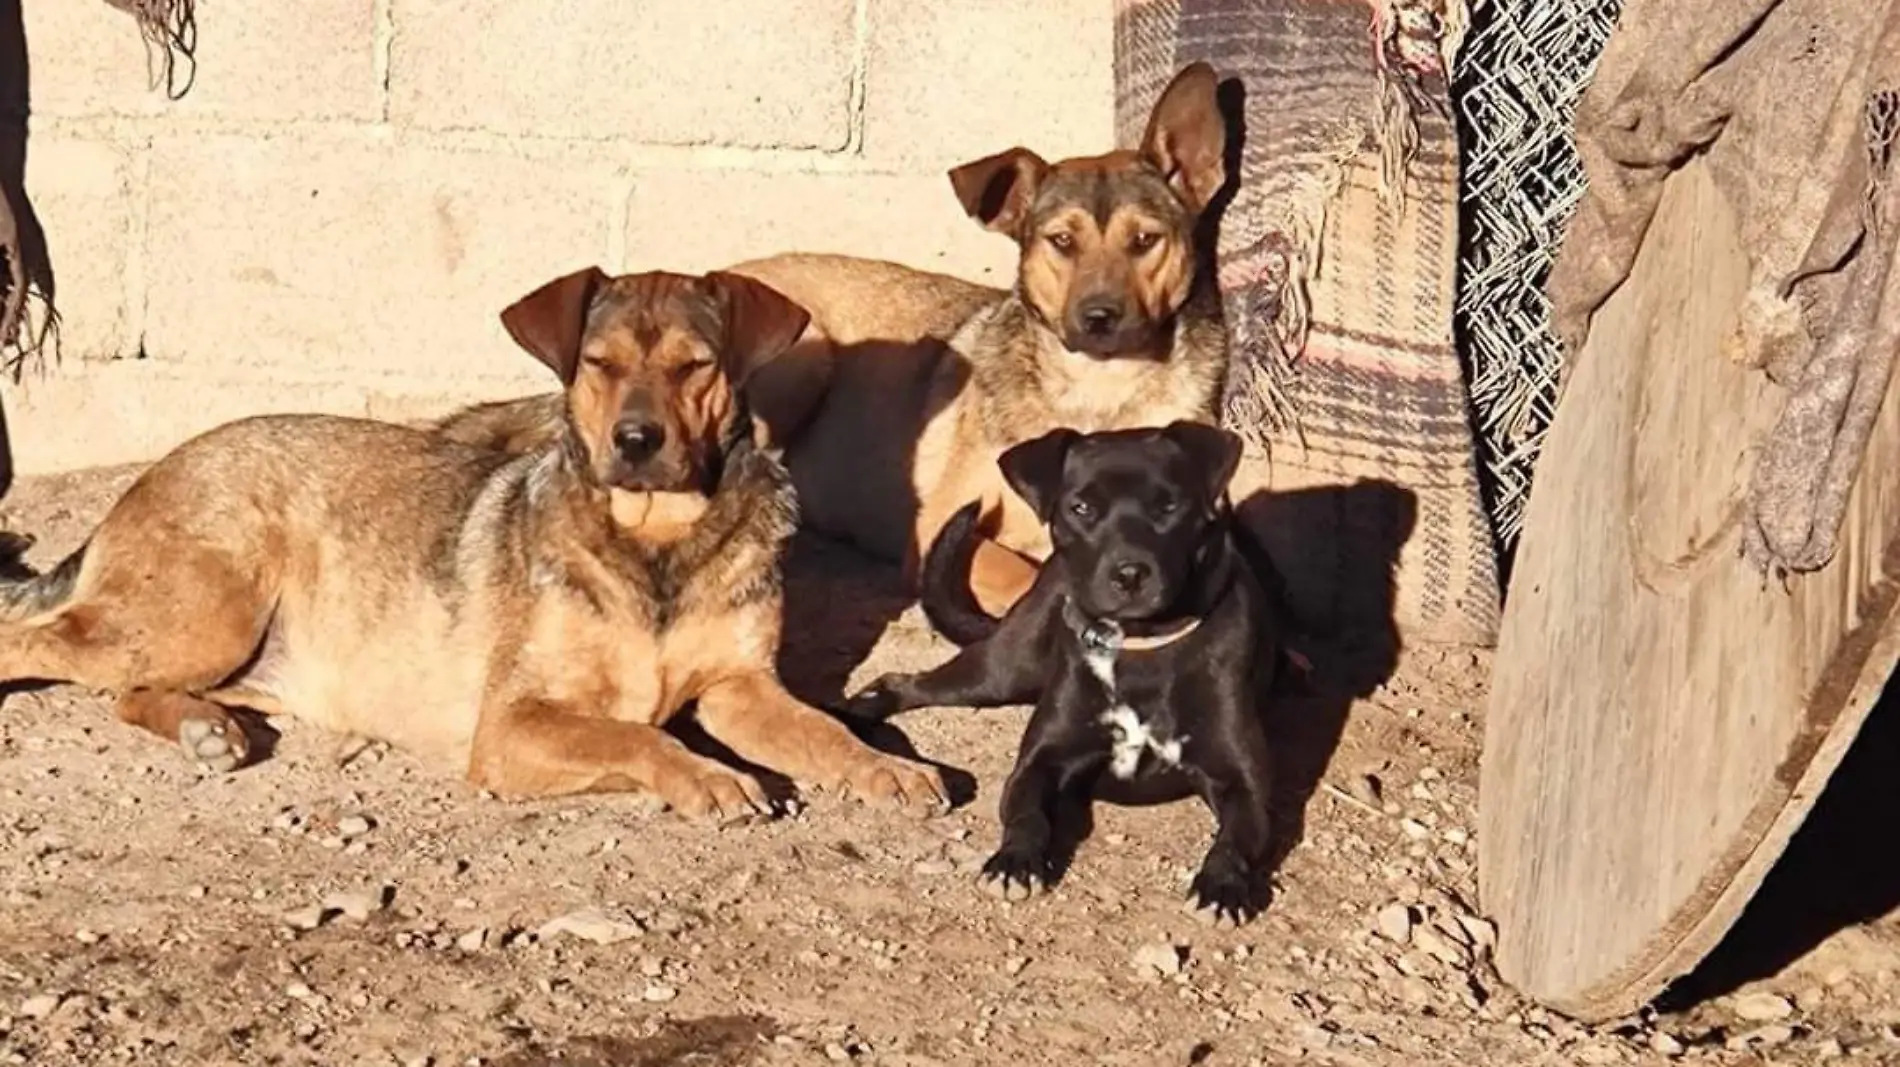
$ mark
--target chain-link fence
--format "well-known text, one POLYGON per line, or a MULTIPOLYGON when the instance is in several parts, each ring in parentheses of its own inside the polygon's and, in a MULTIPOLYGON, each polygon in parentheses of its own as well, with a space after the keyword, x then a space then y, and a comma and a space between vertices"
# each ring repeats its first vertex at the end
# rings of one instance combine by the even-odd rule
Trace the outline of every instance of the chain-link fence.
POLYGON ((1572 114, 1621 9, 1622 0, 1471 0, 1471 27, 1459 59, 1453 86, 1463 142, 1463 245, 1454 325, 1468 370, 1489 507, 1503 552, 1515 547, 1536 461, 1553 412, 1563 352, 1549 329, 1549 308, 1542 289, 1565 225, 1584 190, 1585 178, 1572 143, 1572 114))

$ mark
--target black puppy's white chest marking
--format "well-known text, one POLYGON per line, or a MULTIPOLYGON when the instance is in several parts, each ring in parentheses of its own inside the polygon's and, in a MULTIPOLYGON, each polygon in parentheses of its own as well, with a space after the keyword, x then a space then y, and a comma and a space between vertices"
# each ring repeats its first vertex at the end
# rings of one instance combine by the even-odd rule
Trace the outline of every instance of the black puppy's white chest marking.
POLYGON ((1124 637, 1119 626, 1109 621, 1093 621, 1077 629, 1084 663, 1105 689, 1108 706, 1096 719, 1111 730, 1110 773, 1124 780, 1133 778, 1139 769, 1144 755, 1152 754, 1155 759, 1171 768, 1180 766, 1186 735, 1175 737, 1155 729, 1136 709, 1121 698, 1116 677, 1116 665, 1124 646, 1124 637))

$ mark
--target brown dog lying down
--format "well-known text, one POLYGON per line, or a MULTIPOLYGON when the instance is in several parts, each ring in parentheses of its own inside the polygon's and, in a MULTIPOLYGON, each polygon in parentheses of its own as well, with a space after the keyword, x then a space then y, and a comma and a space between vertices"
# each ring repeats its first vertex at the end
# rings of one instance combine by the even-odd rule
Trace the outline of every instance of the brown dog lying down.
POLYGON ((566 398, 558 436, 519 457, 471 448, 427 431, 362 420, 315 416, 264 417, 231 423, 185 443, 150 469, 120 499, 86 545, 44 576, 0 585, 0 680, 68 680, 118 692, 121 718, 181 744, 206 766, 229 770, 249 755, 231 706, 285 714, 343 733, 379 739, 463 769, 473 783, 516 797, 638 789, 690 814, 727 818, 769 808, 754 778, 690 752, 661 727, 694 700, 704 729, 744 759, 802 782, 935 807, 946 797, 936 771, 868 748, 836 720, 788 695, 774 673, 781 623, 780 554, 796 515, 785 471, 756 444, 739 386, 798 337, 808 315, 769 287, 735 275, 607 277, 595 268, 549 282, 502 313, 511 336, 560 375, 566 398))
MULTIPOLYGON (((1164 426, 1176 420, 1217 421, 1216 405, 1229 358, 1216 287, 1195 234, 1203 212, 1225 183, 1226 123, 1216 102, 1216 73, 1203 63, 1183 69, 1159 97, 1140 148, 1050 164, 1028 149, 1015 148, 952 170, 950 183, 968 215, 1020 246, 1018 282, 1008 292, 885 262, 840 256, 788 255, 741 264, 732 271, 763 281, 813 312, 812 325, 795 351, 766 370, 751 393, 755 410, 786 451, 804 522, 915 572, 922 553, 953 514, 975 500, 990 534, 974 556, 972 584, 985 608, 999 615, 1028 588, 1050 547, 1044 526, 1000 478, 996 460, 1006 448, 1064 427, 1084 432, 1164 426)), ((521 448, 558 429, 558 407, 551 397, 490 407, 454 432, 475 444, 521 448)))

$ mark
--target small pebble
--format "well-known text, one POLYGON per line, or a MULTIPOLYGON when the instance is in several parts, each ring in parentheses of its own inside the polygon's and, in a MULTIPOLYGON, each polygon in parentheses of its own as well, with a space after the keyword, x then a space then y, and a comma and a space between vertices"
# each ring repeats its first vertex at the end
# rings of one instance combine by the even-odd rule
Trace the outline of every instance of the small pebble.
POLYGON ((1421 949, 1431 956, 1451 966, 1464 968, 1470 961, 1465 949, 1429 926, 1418 926, 1412 932, 1413 941, 1421 949))
POLYGON ((1161 943, 1142 946, 1133 954, 1132 962, 1136 970, 1146 975, 1157 975, 1163 977, 1171 977, 1181 973, 1183 953, 1179 947, 1172 944, 1161 943))
POLYGON ((309 931, 318 929, 323 923, 325 912, 319 904, 293 910, 284 913, 282 917, 285 924, 296 930, 309 931))
POLYGON ((1496 945, 1497 935, 1495 924, 1487 920, 1461 914, 1457 918, 1458 923, 1468 935, 1473 945, 1480 950, 1487 951, 1494 949, 1496 945))
POLYGON ((1666 1032, 1657 1031, 1651 1034, 1649 1041, 1649 1046, 1652 1051, 1662 1056, 1674 1058, 1682 1055, 1685 1051, 1685 1047, 1682 1042, 1666 1032))
POLYGON ((53 994, 40 994, 24 999, 19 1008, 19 1013, 23 1016, 33 1019, 42 1019, 50 1015, 59 1007, 60 997, 53 994))
POLYGON ((1383 802, 1381 782, 1374 774, 1362 774, 1354 777, 1348 781, 1348 792, 1357 799, 1373 808, 1379 808, 1383 802))
POLYGON ((1403 903, 1393 903, 1380 910, 1376 918, 1378 932, 1386 939, 1396 944, 1407 944, 1411 937, 1414 920, 1411 908, 1403 903))
POLYGON ((663 1003, 671 1001, 677 997, 677 990, 670 986, 659 984, 654 984, 646 987, 642 997, 645 1001, 653 1003, 663 1003))
POLYGON ((1725 1044, 1726 1050, 1740 1052, 1755 1047, 1767 1048, 1781 1045, 1792 1039, 1795 1032, 1792 1027, 1774 1022, 1731 1037, 1725 1044))
POLYGON ((539 928, 537 935, 544 940, 558 934, 564 934, 600 945, 611 945, 640 936, 644 931, 638 924, 615 918, 595 909, 586 909, 555 918, 539 928))
POLYGON ((1794 1007, 1788 999, 1778 994, 1766 992, 1754 992, 1740 995, 1733 1001, 1733 1010, 1737 1017, 1752 1022, 1765 1022, 1788 1018, 1794 1013, 1794 1007))
POLYGON ((372 913, 381 910, 383 899, 380 894, 375 895, 359 893, 336 893, 326 897, 322 905, 325 910, 339 912, 349 919, 358 922, 366 922, 372 913))
POLYGON ((1622 1054, 1618 1048, 1612 1045, 1600 1043, 1592 1043, 1581 1048, 1575 1053, 1576 1061, 1589 1067, 1603 1067, 1621 1062, 1622 1054))
POLYGON ((338 821, 337 828, 338 835, 346 839, 357 837, 369 833, 373 826, 370 820, 360 815, 345 816, 338 821))

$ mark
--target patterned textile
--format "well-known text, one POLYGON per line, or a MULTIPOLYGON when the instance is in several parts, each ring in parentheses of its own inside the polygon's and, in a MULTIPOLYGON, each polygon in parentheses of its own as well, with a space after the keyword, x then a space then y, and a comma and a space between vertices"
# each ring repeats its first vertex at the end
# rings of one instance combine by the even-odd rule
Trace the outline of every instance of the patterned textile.
POLYGON ((1554 328, 1575 358, 1595 312, 1628 275, 1670 173, 1693 157, 1702 158, 1736 214, 1752 277, 1728 346, 1730 358, 1761 370, 1786 391, 1778 423, 1757 445, 1740 545, 1748 566, 1781 576, 1818 570, 1834 560, 1865 451, 1891 384, 1900 337, 1900 179, 1894 146, 1900 139, 1900 0, 1745 0, 1705 8, 1653 0, 1629 0, 1577 111, 1576 143, 1590 180, 1547 284, 1554 328))
POLYGON ((1219 226, 1219 275, 1233 352, 1223 420, 1249 442, 1236 499, 1263 488, 1272 495, 1241 507, 1287 573, 1289 593, 1308 621, 1342 627, 1396 623, 1401 633, 1430 640, 1487 645, 1495 639, 1500 603, 1495 544, 1479 492, 1467 391, 1451 332, 1458 234, 1458 158, 1444 73, 1464 31, 1464 8, 1427 8, 1428 0, 1290 0, 1118 0, 1116 29, 1117 123, 1122 144, 1137 142, 1155 97, 1181 65, 1203 59, 1244 89, 1244 133, 1238 186, 1219 226))

